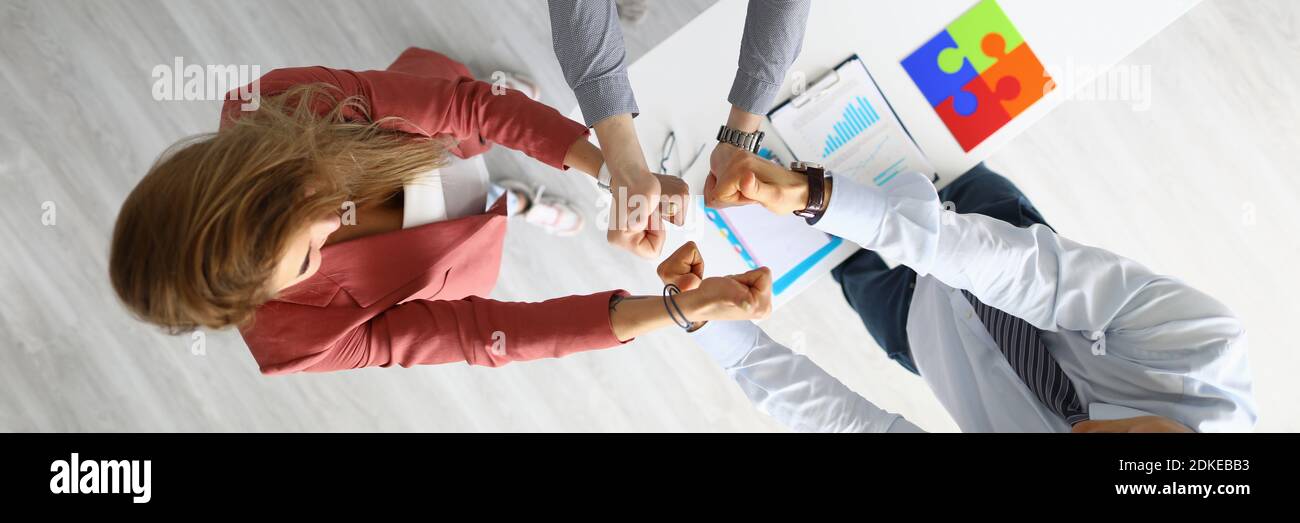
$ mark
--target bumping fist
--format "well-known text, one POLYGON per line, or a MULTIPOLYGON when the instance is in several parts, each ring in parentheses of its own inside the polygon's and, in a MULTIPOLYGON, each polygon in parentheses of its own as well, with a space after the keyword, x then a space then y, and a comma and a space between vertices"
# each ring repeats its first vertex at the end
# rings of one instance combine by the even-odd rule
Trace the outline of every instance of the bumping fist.
POLYGON ((651 173, 642 173, 628 178, 615 175, 611 178, 610 188, 613 199, 609 217, 609 225, 607 231, 607 240, 610 244, 624 249, 644 258, 655 257, 661 250, 664 238, 664 232, 657 222, 660 218, 658 204, 661 199, 661 187, 658 179, 651 173))
POLYGON ((683 291, 679 298, 686 311, 688 318, 694 321, 763 319, 770 314, 772 305, 772 278, 770 270, 764 267, 741 274, 721 277, 704 278, 702 258, 694 242, 687 242, 660 264, 657 271, 660 278, 665 284, 675 284, 683 291))
POLYGON ((761 267, 742 274, 704 279, 694 293, 698 293, 695 312, 699 320, 759 320, 767 317, 771 313, 772 280, 771 271, 766 267, 761 267))
POLYGON ((610 182, 614 206, 611 210, 607 238, 607 242, 644 258, 652 258, 658 255, 664 242, 666 230, 664 223, 672 223, 679 226, 684 225, 689 204, 689 186, 678 177, 650 173, 640 178, 635 182, 621 185, 617 179, 610 182))
POLYGON ((707 178, 704 190, 706 202, 710 207, 720 208, 758 203, 776 214, 786 214, 806 208, 808 197, 808 186, 806 177, 744 151, 739 151, 731 155, 729 162, 719 171, 714 169, 707 178))
POLYGON ((670 222, 678 226, 684 225, 690 200, 688 184, 682 179, 675 176, 660 174, 654 175, 659 180, 661 191, 659 212, 664 222, 670 222))
POLYGON ((698 287, 703 280, 703 261, 694 241, 688 241, 680 247, 657 267, 657 274, 665 285, 675 284, 683 291, 690 291, 698 287))

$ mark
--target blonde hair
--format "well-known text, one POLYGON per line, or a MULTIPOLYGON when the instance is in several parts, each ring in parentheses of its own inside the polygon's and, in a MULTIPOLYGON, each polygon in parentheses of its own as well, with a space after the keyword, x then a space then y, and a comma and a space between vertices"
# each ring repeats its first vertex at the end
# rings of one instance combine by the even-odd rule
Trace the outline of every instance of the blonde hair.
POLYGON ((112 235, 109 274, 118 296, 137 317, 174 333, 247 324, 258 306, 274 297, 269 282, 290 237, 306 225, 351 201, 358 209, 388 200, 419 175, 441 165, 447 145, 441 140, 385 129, 386 119, 371 122, 365 101, 355 96, 340 100, 337 87, 311 83, 262 100, 259 109, 229 123, 218 132, 185 139, 166 150, 125 200, 112 235))

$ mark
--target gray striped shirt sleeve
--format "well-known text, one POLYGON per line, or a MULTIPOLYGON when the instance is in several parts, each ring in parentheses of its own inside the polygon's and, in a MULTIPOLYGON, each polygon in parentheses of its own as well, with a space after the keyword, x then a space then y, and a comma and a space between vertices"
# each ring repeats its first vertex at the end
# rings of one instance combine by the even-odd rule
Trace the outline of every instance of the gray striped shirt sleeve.
POLYGON ((730 103, 750 113, 761 114, 770 109, 782 85, 786 73, 800 52, 812 0, 749 0, 737 73, 728 97, 730 103))
MULTIPOLYGON (((548 0, 554 50, 569 86, 573 89, 588 127, 610 116, 629 113, 634 116, 639 112, 627 74, 625 47, 614 0, 548 0)), ((751 113, 760 114, 769 109, 780 89, 787 71, 801 50, 811 0, 749 0, 737 73, 728 98, 729 102, 751 113)))
POLYGON ((614 0, 548 0, 554 50, 568 84, 572 88, 580 106, 586 125, 590 126, 611 116, 630 113, 634 116, 639 112, 626 71, 626 51, 614 0))

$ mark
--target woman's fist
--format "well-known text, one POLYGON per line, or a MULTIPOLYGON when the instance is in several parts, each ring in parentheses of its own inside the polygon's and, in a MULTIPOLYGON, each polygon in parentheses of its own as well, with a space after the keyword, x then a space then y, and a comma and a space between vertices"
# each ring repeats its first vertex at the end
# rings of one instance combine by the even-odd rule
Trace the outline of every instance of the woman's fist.
POLYGON ((694 242, 688 241, 680 247, 660 264, 657 269, 657 274, 665 285, 674 284, 683 291, 689 291, 698 287, 703 280, 703 261, 694 242))

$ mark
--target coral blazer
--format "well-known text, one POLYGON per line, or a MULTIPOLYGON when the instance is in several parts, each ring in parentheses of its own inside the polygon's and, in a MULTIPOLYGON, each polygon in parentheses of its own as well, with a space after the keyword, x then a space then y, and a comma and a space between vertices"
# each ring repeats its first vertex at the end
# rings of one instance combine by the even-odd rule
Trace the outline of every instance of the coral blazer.
MULTIPOLYGON (((352 240, 322 248, 322 266, 311 278, 287 289, 257 310, 252 324, 240 330, 263 374, 328 371, 374 366, 437 364, 463 361, 473 365, 498 366, 512 361, 564 356, 576 352, 620 345, 609 322, 609 300, 622 290, 560 298, 537 303, 511 303, 482 298, 494 287, 499 271, 507 222, 502 198, 486 213, 352 240)), ((585 127, 513 90, 494 95, 490 84, 474 80, 464 65, 433 51, 410 48, 387 70, 358 72, 317 67, 278 69, 260 78, 260 94, 267 97, 299 84, 324 82, 339 87, 345 96, 359 95, 368 102, 372 119, 394 116, 403 120, 384 123, 386 127, 433 137, 451 137, 459 143, 451 153, 464 157, 482 153, 494 142, 522 152, 557 169, 564 169, 563 159, 569 147, 588 132, 585 127)), ((239 117, 241 101, 228 99, 223 110, 222 126, 239 117)))

